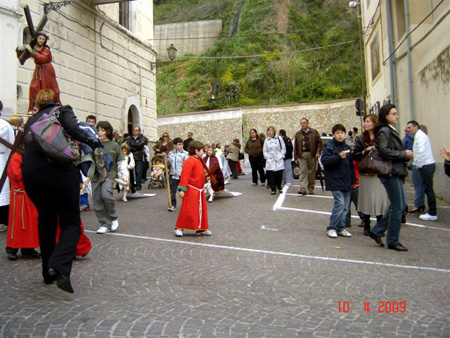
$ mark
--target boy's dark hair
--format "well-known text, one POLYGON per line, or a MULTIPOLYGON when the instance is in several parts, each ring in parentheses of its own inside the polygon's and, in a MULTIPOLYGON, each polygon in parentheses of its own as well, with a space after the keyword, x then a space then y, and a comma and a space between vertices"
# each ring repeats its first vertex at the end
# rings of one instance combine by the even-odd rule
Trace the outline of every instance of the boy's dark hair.
POLYGON ((346 128, 341 124, 337 124, 332 127, 332 134, 334 135, 336 131, 343 131, 344 133, 346 132, 346 128))
POLYGON ((353 127, 352 129, 354 133, 358 133, 358 128, 357 127, 353 127))
POLYGON ((108 140, 112 140, 113 138, 113 128, 111 124, 107 121, 99 121, 96 127, 99 131, 100 128, 104 129, 106 133, 106 138, 107 136, 108 140))
POLYGON ((88 115, 86 118, 86 122, 90 119, 94 120, 94 125, 97 121, 96 116, 92 115, 88 115))
POLYGON ((194 151, 204 149, 204 144, 202 142, 193 140, 195 141, 190 142, 188 149, 189 155, 194 155, 197 153, 194 151))
POLYGON ((173 144, 175 145, 179 143, 183 143, 183 141, 180 137, 176 137, 175 139, 174 137, 173 144))

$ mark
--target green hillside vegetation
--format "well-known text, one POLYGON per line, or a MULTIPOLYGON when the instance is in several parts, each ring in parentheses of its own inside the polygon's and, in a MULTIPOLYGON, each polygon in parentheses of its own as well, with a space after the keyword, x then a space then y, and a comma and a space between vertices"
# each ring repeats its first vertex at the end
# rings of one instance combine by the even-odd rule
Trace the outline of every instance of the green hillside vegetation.
POLYGON ((355 12, 349 9, 345 0, 291 0, 288 13, 286 13, 287 33, 279 34, 278 25, 280 20, 275 6, 284 0, 155 0, 155 23, 162 23, 223 18, 224 27, 221 36, 204 56, 212 57, 229 56, 264 55, 253 58, 212 59, 178 58, 172 62, 158 67, 157 76, 157 106, 158 115, 177 114, 187 112, 244 106, 285 104, 359 97, 361 81, 357 18, 355 12), (239 24, 233 35, 229 37, 232 25, 242 1, 239 24), (216 86, 215 100, 210 99, 216 86), (176 8, 189 8, 183 12, 176 8), (294 52, 290 54, 280 53, 294 52))

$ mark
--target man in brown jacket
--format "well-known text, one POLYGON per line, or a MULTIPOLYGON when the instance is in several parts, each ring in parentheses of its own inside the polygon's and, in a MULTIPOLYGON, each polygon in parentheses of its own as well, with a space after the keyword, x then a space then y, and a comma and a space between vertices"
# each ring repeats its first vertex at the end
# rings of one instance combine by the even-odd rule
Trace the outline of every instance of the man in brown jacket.
POLYGON ((317 130, 310 128, 308 119, 304 118, 300 119, 301 128, 295 135, 294 159, 299 165, 300 173, 299 177, 300 185, 300 190, 298 193, 303 195, 307 195, 307 188, 309 194, 314 194, 314 190, 316 173, 317 161, 322 151, 323 144, 320 136, 317 130))

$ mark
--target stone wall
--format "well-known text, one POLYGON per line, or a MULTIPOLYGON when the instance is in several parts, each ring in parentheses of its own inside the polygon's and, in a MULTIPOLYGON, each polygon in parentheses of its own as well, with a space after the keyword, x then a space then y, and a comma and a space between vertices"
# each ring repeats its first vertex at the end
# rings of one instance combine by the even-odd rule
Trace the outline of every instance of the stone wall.
MULTIPOLYGON (((130 112, 130 123, 140 125, 149 138, 156 138, 156 114, 155 73, 151 69, 150 61, 155 58, 156 52, 148 42, 140 39, 91 5, 91 0, 73 1, 68 7, 62 7, 58 12, 53 11, 48 14, 48 21, 44 30, 50 34, 49 45, 52 51, 53 63, 61 93, 62 104, 71 104, 80 120, 91 114, 98 116, 96 120, 109 120, 114 128, 127 131, 130 112)), ((21 87, 22 96, 18 99, 17 108, 19 113, 25 113, 28 106, 28 90, 35 66, 33 60, 29 59, 24 66, 17 66, 17 84, 21 87)), ((39 1, 23 0, 20 5, 29 5, 36 26, 43 14, 43 6, 39 1)), ((147 8, 152 11, 152 2, 139 0, 141 10, 147 8)), ((152 37, 153 25, 147 28, 148 39, 152 37)), ((23 16, 20 20, 23 29, 27 23, 23 16)), ((22 43, 20 37, 16 37, 18 45, 22 43)))
POLYGON ((267 128, 272 125, 278 130, 285 129, 291 138, 300 127, 300 119, 304 117, 309 118, 310 126, 321 132, 331 133, 331 129, 334 124, 340 123, 349 128, 356 127, 360 128, 360 118, 354 113, 354 100, 332 102, 264 107, 254 107, 195 113, 184 115, 177 115, 158 117, 158 135, 168 131, 172 138, 177 137, 186 138, 189 131, 193 132, 195 139, 208 143, 219 142, 223 145, 231 143, 234 138, 239 138, 243 144, 247 139, 250 128, 254 128, 261 132, 265 132, 267 128))
POLYGON ((154 45, 158 52, 158 58, 164 59, 168 59, 167 49, 172 43, 177 49, 177 56, 183 56, 187 54, 200 54, 208 50, 213 44, 215 40, 222 30, 222 19, 212 20, 175 23, 171 24, 155 25, 154 32, 154 45))

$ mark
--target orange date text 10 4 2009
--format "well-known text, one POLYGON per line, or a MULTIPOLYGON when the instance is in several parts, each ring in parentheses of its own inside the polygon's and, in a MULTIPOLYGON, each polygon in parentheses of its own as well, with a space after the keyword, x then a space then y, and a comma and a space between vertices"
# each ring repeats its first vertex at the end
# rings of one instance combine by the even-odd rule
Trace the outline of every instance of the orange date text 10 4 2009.
MULTIPOLYGON (((378 313, 406 313, 407 306, 405 301, 379 301, 377 307, 371 308, 369 301, 364 301, 363 306, 363 310, 368 313, 372 311, 378 311, 378 313)), ((344 301, 342 302, 338 301, 338 309, 339 313, 348 313, 350 310, 350 305, 348 301, 344 301)))

